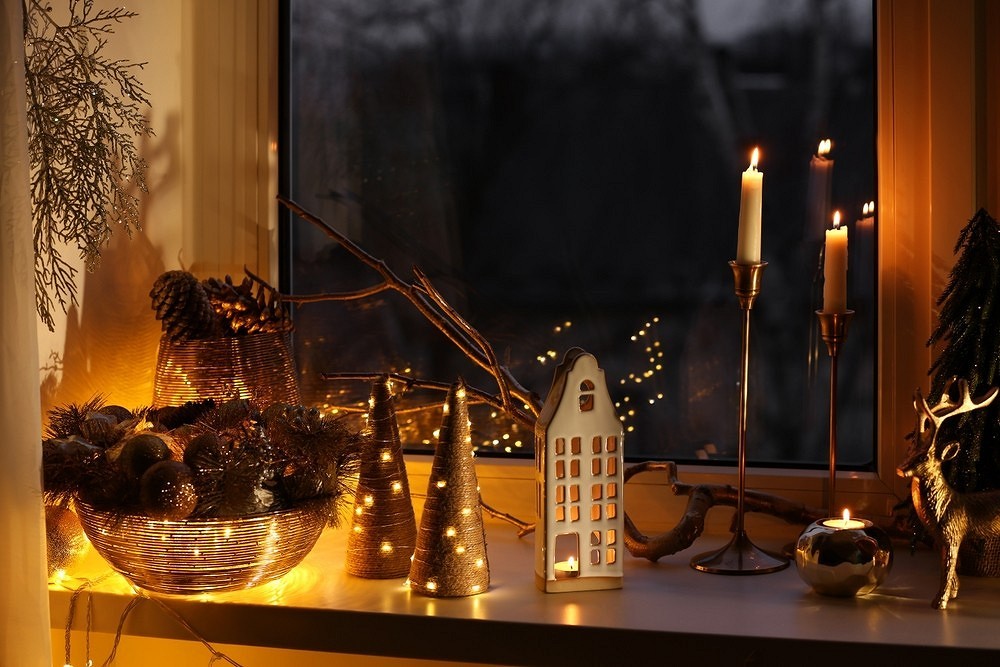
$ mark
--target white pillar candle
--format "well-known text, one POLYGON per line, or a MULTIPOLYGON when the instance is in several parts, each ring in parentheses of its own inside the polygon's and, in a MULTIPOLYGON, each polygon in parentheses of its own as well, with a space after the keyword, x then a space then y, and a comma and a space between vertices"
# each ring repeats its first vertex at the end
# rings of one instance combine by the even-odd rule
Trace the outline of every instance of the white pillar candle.
POLYGON ((757 168, 759 149, 754 147, 749 168, 742 173, 741 193, 736 262, 741 265, 761 263, 761 226, 762 182, 763 174, 757 168))
POLYGON ((824 303, 824 313, 841 313, 846 311, 848 235, 846 226, 840 228, 840 212, 834 212, 833 228, 826 231, 826 236, 824 258, 824 287, 823 291, 824 303))

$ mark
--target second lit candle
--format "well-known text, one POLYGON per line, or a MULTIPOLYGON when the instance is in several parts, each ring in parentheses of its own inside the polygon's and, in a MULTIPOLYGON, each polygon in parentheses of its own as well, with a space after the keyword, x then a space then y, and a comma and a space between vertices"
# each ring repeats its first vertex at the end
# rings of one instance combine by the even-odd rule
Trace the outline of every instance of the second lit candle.
POLYGON ((840 212, 834 212, 833 228, 826 231, 824 258, 824 272, 823 311, 827 313, 842 313, 847 311, 846 297, 847 289, 847 262, 848 242, 847 227, 840 227, 840 212))

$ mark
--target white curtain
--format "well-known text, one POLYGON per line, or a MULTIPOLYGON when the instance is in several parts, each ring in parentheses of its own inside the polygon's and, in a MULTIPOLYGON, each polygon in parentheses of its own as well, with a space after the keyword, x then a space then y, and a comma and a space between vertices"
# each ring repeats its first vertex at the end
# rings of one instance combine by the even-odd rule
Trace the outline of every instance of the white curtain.
POLYGON ((32 230, 27 149, 22 10, 21 0, 2 0, 0 11, 0 579, 0 666, 44 667, 52 664, 46 579, 44 516, 41 498, 40 449, 41 418, 34 285, 32 230))

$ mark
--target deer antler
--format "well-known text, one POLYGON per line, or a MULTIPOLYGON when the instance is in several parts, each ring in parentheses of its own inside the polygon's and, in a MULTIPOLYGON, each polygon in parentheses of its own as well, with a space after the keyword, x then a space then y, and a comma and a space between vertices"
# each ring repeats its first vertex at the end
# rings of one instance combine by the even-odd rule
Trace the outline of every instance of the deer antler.
POLYGON ((948 418, 989 405, 997 397, 998 387, 993 387, 977 399, 972 398, 967 380, 952 377, 945 388, 938 403, 934 407, 929 407, 925 399, 918 395, 929 418, 938 426, 948 418), (952 390, 957 382, 959 397, 958 402, 951 398, 952 390))
POLYGON ((967 380, 952 377, 949 381, 936 405, 930 406, 919 389, 915 390, 913 402, 917 420, 914 439, 905 458, 897 468, 897 473, 904 477, 913 476, 915 468, 922 458, 934 445, 938 429, 944 421, 954 416, 988 406, 996 397, 1000 388, 993 387, 978 398, 972 398, 967 380), (952 399, 953 389, 958 384, 958 400, 952 399))

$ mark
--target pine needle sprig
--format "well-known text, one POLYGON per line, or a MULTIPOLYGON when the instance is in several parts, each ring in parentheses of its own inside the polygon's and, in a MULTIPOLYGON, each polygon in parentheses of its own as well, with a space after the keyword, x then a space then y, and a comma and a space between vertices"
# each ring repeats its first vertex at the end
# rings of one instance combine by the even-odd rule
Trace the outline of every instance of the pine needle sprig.
POLYGON ((362 435, 350 429, 344 418, 325 415, 316 409, 299 406, 274 406, 265 412, 266 431, 280 457, 278 468, 284 472, 281 479, 283 495, 296 502, 308 499, 323 499, 326 503, 325 510, 329 525, 337 526, 359 469, 361 449, 367 444, 362 435))
POLYGON ((100 410, 105 404, 105 399, 102 395, 98 395, 81 404, 73 403, 52 408, 49 412, 49 421, 46 431, 46 438, 67 438, 73 435, 81 434, 83 430, 83 424, 89 415, 100 410))
POLYGON ((92 0, 68 0, 69 19, 64 25, 53 18, 51 5, 37 0, 26 0, 24 10, 25 68, 31 201, 33 205, 36 305, 39 315, 50 331, 54 326, 53 314, 57 303, 63 311, 76 301, 76 270, 59 249, 65 244, 75 247, 89 272, 99 264, 101 248, 109 241, 115 224, 130 234, 140 226, 138 192, 146 192, 145 177, 146 165, 135 145, 134 138, 153 135, 143 111, 149 104, 148 95, 136 75, 146 64, 105 58, 103 51, 114 26, 138 14, 120 7, 95 10, 92 0))

